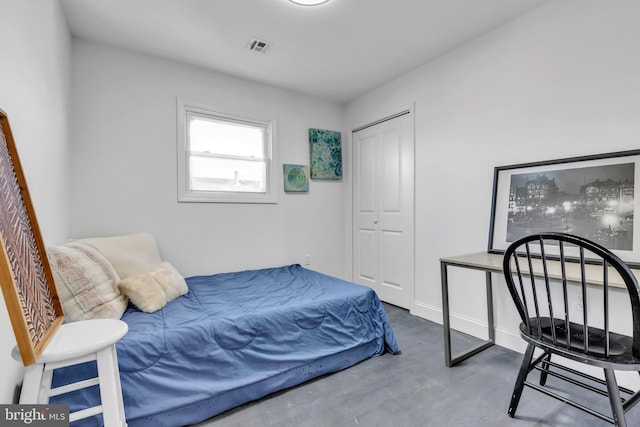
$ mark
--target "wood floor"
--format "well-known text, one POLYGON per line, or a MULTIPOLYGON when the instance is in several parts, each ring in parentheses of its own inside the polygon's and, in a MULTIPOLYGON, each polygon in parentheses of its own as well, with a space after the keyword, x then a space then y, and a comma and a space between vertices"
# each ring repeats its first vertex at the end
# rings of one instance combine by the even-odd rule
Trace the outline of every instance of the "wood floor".
MULTIPOLYGON (((346 370, 319 378, 312 381, 231 410, 197 425, 201 427, 249 427, 269 426, 314 427, 373 426, 404 427, 425 426, 442 427, 525 426, 566 427, 586 426, 590 427, 611 425, 569 406, 526 388, 514 420, 505 415, 522 355, 498 346, 494 346, 452 368, 444 367, 442 326, 411 315, 405 310, 384 304, 402 351, 400 355, 385 354, 362 362, 346 370)), ((606 414, 610 413, 607 400, 587 394, 583 400, 589 406, 606 414)), ((636 407, 627 414, 628 426, 640 426, 640 407, 636 407)), ((458 333, 452 337, 454 347, 467 345, 473 339, 458 333)))

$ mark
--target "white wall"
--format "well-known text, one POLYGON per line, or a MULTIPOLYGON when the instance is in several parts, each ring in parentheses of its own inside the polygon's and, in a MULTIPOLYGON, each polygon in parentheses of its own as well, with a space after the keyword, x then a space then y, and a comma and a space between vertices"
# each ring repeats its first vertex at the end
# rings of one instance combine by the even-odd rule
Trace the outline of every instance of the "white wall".
MULTIPOLYGON (((640 3, 635 0, 608 2, 597 0, 555 0, 369 93, 346 106, 347 129, 351 129, 385 115, 398 107, 415 102, 416 168, 415 202, 416 230, 416 291, 415 314, 442 323, 439 257, 482 251, 487 249, 493 170, 497 166, 639 148, 640 122, 640 54, 636 44, 640 37, 640 3)), ((453 270, 451 275, 453 324, 461 329, 478 334, 486 323, 486 310, 478 301, 484 301, 484 273, 453 270)), ((498 343, 514 348, 522 346, 515 327, 519 322, 504 287, 504 279, 494 275, 498 343)))
POLYGON ((309 164, 308 131, 310 127, 342 131, 343 111, 341 106, 265 85, 257 84, 201 69, 87 42, 73 40, 72 135, 72 237, 118 234, 145 231, 152 232, 158 240, 163 257, 173 263, 185 276, 304 262, 304 254, 311 255, 311 268, 338 276, 344 276, 344 186, 343 181, 311 181, 309 193, 285 194, 282 188, 282 163, 309 164), (177 203, 176 140, 176 97, 192 102, 208 105, 221 112, 277 118, 276 132, 279 203, 274 205, 195 203, 177 203))
MULTIPOLYGON (((20 157, 45 243, 55 242, 69 235, 69 215, 67 167, 68 149, 68 88, 71 39, 58 1, 40 0, 27 1, 17 0, 0 0, 0 38, 3 42, 0 57, 0 108, 7 113, 20 157)), ((0 367, 0 403, 12 403, 15 385, 21 380, 22 367, 10 357, 15 341, 3 300, 0 304, 0 367)))

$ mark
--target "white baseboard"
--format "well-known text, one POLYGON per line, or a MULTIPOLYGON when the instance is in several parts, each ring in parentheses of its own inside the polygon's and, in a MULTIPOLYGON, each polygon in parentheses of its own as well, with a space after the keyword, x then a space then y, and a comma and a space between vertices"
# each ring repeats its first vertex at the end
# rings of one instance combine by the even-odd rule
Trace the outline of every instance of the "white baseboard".
MULTIPOLYGON (((452 329, 483 339, 488 339, 488 325, 486 320, 479 320, 462 314, 450 312, 450 325, 452 329)), ((497 326, 495 328, 496 344, 522 353, 526 347, 517 329, 511 330, 497 326)), ((441 308, 417 301, 414 303, 414 309, 411 313, 417 316, 434 322, 439 324, 443 324, 443 316, 441 308)))
POLYGON ((424 303, 415 300, 412 311, 410 310, 411 314, 436 323, 441 324, 443 323, 442 312, 441 308, 424 303))

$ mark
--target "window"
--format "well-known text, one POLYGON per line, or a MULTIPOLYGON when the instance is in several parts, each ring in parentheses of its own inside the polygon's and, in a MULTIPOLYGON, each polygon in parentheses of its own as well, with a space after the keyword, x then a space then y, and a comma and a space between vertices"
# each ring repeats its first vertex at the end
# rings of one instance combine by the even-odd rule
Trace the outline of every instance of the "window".
POLYGON ((212 111, 206 107, 184 104, 178 100, 178 200, 184 202, 272 203, 276 203, 275 178, 273 150, 273 121, 263 120, 236 116, 212 111))

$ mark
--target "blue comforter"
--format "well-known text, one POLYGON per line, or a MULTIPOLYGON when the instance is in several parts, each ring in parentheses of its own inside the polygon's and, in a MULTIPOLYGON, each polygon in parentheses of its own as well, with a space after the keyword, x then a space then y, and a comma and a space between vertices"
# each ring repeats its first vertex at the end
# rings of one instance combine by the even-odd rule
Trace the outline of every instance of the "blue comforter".
MULTIPOLYGON (((131 306, 122 318, 129 326, 129 332, 117 346, 126 415, 129 426, 177 426, 199 422, 233 407, 324 374, 341 370, 369 357, 378 355, 387 350, 395 354, 400 350, 378 297, 371 289, 306 269, 298 265, 284 267, 187 278, 189 293, 173 301, 158 312, 146 314, 131 306)), ((66 368, 54 376, 54 382, 63 383, 91 368, 66 368)), ((95 398, 88 393, 76 393, 71 409, 95 398)))

